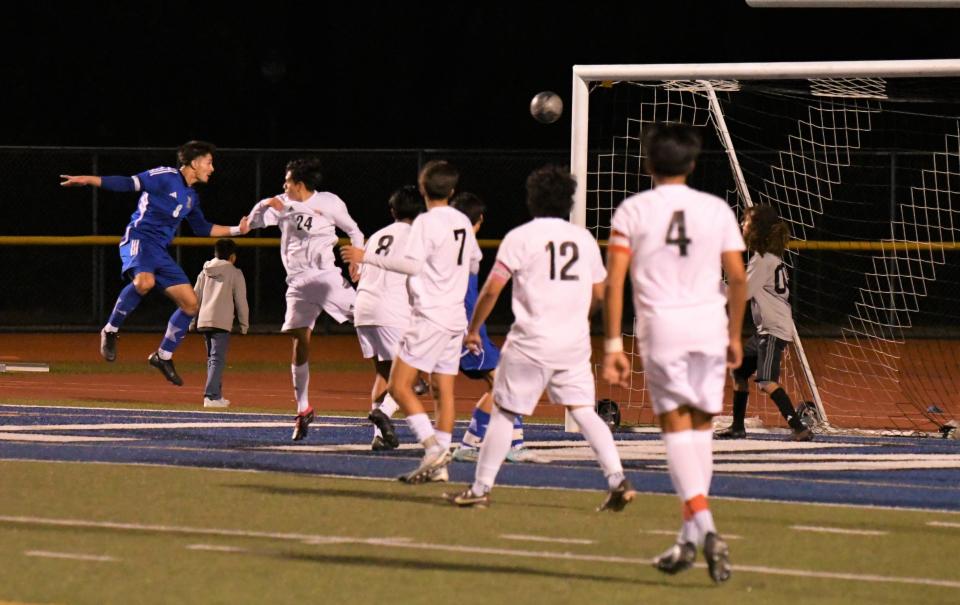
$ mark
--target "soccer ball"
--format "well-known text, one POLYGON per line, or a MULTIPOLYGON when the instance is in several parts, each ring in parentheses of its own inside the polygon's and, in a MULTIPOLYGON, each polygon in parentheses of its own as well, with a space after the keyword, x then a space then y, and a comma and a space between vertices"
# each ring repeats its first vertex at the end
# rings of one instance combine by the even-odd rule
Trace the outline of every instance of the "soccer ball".
POLYGON ((543 91, 534 96, 530 103, 530 113, 536 120, 542 123, 547 124, 557 121, 562 114, 563 110, 563 103, 561 98, 556 93, 549 91, 543 91))

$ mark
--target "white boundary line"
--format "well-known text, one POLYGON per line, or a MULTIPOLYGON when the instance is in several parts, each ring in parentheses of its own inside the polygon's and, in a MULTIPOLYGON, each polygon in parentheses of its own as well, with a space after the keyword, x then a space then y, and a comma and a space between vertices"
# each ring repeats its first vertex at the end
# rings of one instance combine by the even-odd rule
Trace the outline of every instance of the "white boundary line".
MULTIPOLYGON (((929 508, 888 506, 867 504, 856 504, 783 500, 764 498, 751 498, 732 496, 718 496, 710 495, 710 499, 737 502, 755 502, 780 505, 791 505, 851 509, 861 509, 896 512, 910 512, 960 515, 960 510, 929 508)), ((155 463, 110 462, 102 461, 74 461, 19 458, 0 458, 0 462, 25 462, 51 464, 88 464, 93 465, 180 469, 185 470, 220 472, 283 475, 296 475, 301 474, 291 471, 278 471, 255 469, 237 469, 155 463)), ((498 485, 497 489, 542 490, 557 490, 587 493, 606 493, 606 489, 512 485, 498 485)), ((392 477, 368 477, 327 473, 314 473, 310 477, 344 480, 352 480, 395 483, 396 479, 392 477)), ((673 493, 637 490, 638 495, 677 498, 673 493)), ((786 477, 782 480, 792 480, 786 477)))
POLYGON ((872 536, 881 536, 888 535, 889 531, 875 530, 861 530, 838 528, 816 526, 794 525, 789 528, 797 531, 851 535, 872 536))
POLYGON ((953 522, 935 521, 931 521, 927 523, 928 526, 939 527, 956 528, 960 528, 960 523, 953 522))
POLYGON ((548 543, 570 544, 587 545, 596 543, 596 541, 587 539, 563 538, 555 538, 540 536, 520 534, 502 534, 498 537, 508 540, 541 542, 548 543))
POLYGON ((35 550, 24 551, 24 556, 47 558, 65 559, 74 560, 94 562, 116 562, 120 560, 109 556, 93 555, 74 553, 66 553, 35 550))
MULTIPOLYGON (((15 516, 0 516, 0 522, 45 526, 99 528, 137 532, 164 533, 187 535, 208 535, 243 538, 257 538, 292 541, 314 545, 337 544, 347 544, 365 546, 386 546, 394 548, 541 559, 617 563, 621 563, 650 566, 650 559, 642 558, 580 554, 565 552, 520 550, 418 542, 405 538, 356 538, 352 537, 204 528, 81 520, 15 516)), ((884 576, 794 569, 777 569, 763 566, 735 565, 733 571, 778 576, 807 577, 879 583, 906 584, 960 588, 960 581, 925 578, 884 576)), ((29 551, 40 554, 45 551, 29 551)))

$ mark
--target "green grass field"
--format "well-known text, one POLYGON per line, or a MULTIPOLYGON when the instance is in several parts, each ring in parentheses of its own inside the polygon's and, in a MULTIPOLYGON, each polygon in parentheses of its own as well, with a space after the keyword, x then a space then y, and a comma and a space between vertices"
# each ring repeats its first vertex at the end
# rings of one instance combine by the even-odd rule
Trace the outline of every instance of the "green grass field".
POLYGON ((670 544, 678 522, 679 506, 672 496, 643 496, 622 514, 594 513, 601 492, 498 488, 491 509, 456 510, 438 499, 447 485, 408 486, 394 482, 279 474, 140 466, 6 461, 0 465, 0 601, 23 603, 538 603, 957 603, 960 578, 955 552, 960 529, 927 526, 933 519, 957 524, 960 516, 936 513, 724 500, 714 500, 712 507, 722 531, 729 536, 735 575, 728 584, 714 587, 702 567, 671 578, 652 570, 648 560, 670 544), (877 536, 796 531, 794 525, 886 532, 877 536), (78 560, 62 556, 104 558, 78 560))

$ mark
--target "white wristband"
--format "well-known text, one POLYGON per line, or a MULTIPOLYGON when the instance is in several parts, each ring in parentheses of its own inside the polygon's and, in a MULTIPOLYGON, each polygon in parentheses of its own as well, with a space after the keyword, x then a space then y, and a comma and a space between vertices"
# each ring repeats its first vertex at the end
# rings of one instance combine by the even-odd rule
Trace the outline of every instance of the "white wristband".
POLYGON ((231 237, 239 236, 242 234, 241 227, 239 226, 233 226, 229 227, 229 233, 231 237))
POLYGON ((616 337, 612 338, 605 339, 604 344, 604 352, 609 354, 610 353, 616 353, 624 351, 622 337, 616 337))

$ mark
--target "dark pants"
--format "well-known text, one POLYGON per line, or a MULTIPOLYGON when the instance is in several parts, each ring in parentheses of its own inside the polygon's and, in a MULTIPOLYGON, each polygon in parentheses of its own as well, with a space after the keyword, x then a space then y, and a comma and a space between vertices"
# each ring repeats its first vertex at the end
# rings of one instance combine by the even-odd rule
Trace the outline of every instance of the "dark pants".
POLYGON ((204 395, 206 399, 222 399, 222 377, 229 345, 230 333, 222 330, 210 330, 202 332, 205 340, 207 355, 207 378, 204 395))

